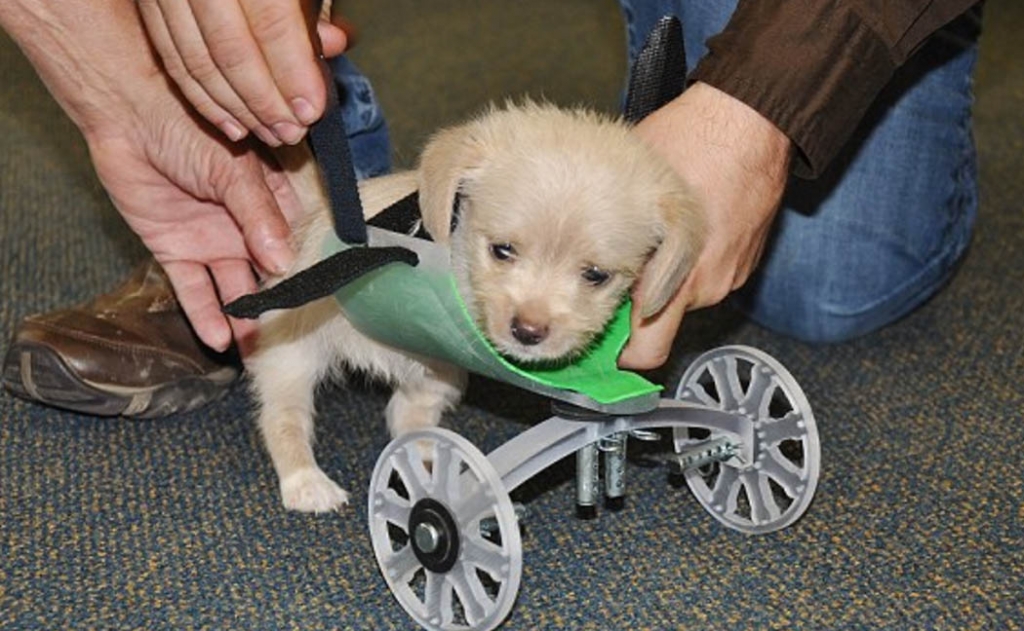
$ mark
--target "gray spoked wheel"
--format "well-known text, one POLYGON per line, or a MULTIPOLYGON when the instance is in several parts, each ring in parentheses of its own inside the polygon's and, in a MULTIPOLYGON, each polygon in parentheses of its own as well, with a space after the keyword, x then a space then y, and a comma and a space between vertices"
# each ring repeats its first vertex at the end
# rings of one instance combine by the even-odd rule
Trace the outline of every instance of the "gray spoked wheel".
MULTIPOLYGON (((768 533, 789 526, 804 513, 811 503, 819 476, 820 446, 812 410, 802 390, 789 372, 771 356, 759 350, 742 346, 726 346, 707 352, 692 363, 681 380, 676 393, 677 399, 740 415, 754 424, 753 462, 743 462, 737 457, 686 471, 685 477, 691 490, 708 512, 730 528, 752 534, 768 533)), ((709 438, 708 431, 689 428, 679 428, 674 431, 676 452, 709 438)))
POLYGON ((464 630, 487 631, 495 628, 506 618, 516 599, 521 578, 522 556, 520 532, 512 502, 493 466, 475 446, 459 435, 441 428, 410 433, 393 440, 379 457, 371 481, 369 496, 369 528, 376 558, 389 587, 404 609, 424 628, 434 630, 464 630))

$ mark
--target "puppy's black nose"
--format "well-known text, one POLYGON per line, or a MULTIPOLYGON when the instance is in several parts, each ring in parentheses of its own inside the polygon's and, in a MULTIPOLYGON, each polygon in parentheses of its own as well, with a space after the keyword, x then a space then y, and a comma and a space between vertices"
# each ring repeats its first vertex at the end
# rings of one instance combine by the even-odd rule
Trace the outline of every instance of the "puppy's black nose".
POLYGON ((521 343, 528 346, 536 345, 543 341, 548 335, 549 331, 548 325, 534 323, 527 320, 522 320, 517 316, 512 318, 511 327, 512 336, 521 343))

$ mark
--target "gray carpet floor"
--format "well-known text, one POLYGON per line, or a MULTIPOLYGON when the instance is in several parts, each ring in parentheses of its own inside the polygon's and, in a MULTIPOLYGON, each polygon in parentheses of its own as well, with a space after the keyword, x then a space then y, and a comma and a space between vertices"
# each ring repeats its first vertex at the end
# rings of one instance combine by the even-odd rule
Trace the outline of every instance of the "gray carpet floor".
MULTIPOLYGON (((751 538, 723 528, 683 489, 668 486, 663 470, 632 467, 628 508, 585 523, 573 518, 571 466, 559 464, 516 494, 531 512, 523 532, 524 570, 519 599, 504 629, 1020 629, 1024 615, 1024 217, 1024 70, 1016 44, 1024 23, 1024 5, 1014 0, 989 1, 977 83, 976 130, 981 160, 981 211, 972 250, 952 283, 921 311, 856 343, 818 347, 799 344, 749 325, 722 307, 691 316, 676 356, 658 377, 673 385, 693 352, 735 341, 765 349, 796 375, 814 406, 822 442, 822 473, 815 502, 801 522, 777 534, 751 538)), ((243 387, 196 413, 147 422, 92 418, 35 406, 0 393, 0 629, 412 629, 378 573, 366 529, 365 492, 377 455, 388 442, 381 416, 388 392, 358 382, 322 393, 317 451, 323 468, 353 493, 353 505, 342 514, 313 517, 286 513, 279 504, 274 476, 251 420, 251 405, 243 387)), ((612 1, 434 2, 345 3, 363 32, 353 56, 374 79, 395 137, 396 164, 409 165, 427 134, 495 99, 527 93, 614 111, 624 72, 622 26, 612 1)), ((91 171, 85 147, 10 41, 0 35, 0 353, 20 317, 89 298, 113 286, 145 252, 120 222, 91 171)), ((487 452, 546 416, 547 402, 493 382, 475 379, 468 399, 446 423, 487 452)))

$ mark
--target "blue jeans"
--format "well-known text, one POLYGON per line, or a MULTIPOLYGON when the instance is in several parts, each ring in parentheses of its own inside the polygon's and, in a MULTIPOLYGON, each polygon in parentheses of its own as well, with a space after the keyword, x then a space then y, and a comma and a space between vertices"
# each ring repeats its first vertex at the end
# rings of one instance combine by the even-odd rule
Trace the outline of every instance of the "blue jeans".
MULTIPOLYGON (((977 164, 971 128, 972 75, 977 53, 977 41, 940 35, 919 51, 890 82, 840 155, 821 178, 813 181, 791 180, 771 240, 757 273, 730 300, 743 312, 764 327, 807 341, 834 342, 861 336, 897 320, 927 300, 951 277, 970 240, 977 207, 977 164)), ((658 18, 671 13, 683 23, 687 60, 691 66, 706 54, 705 41, 724 27, 735 7, 735 0, 620 0, 626 19, 631 61, 658 18)))
POLYGON ((391 169, 390 139, 383 113, 368 80, 347 57, 340 56, 329 61, 336 84, 354 168, 358 179, 363 179, 388 173, 391 169))

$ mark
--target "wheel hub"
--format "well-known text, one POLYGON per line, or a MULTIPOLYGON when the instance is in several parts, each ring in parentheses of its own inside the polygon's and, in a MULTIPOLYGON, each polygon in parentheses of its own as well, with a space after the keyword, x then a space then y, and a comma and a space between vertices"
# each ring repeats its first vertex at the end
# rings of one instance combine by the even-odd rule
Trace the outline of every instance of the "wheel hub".
POLYGON ((459 557, 460 541, 458 527, 449 510, 442 503, 430 498, 425 498, 418 501, 411 509, 408 528, 411 538, 411 546, 416 557, 425 569, 435 573, 444 574, 451 570, 459 557))

